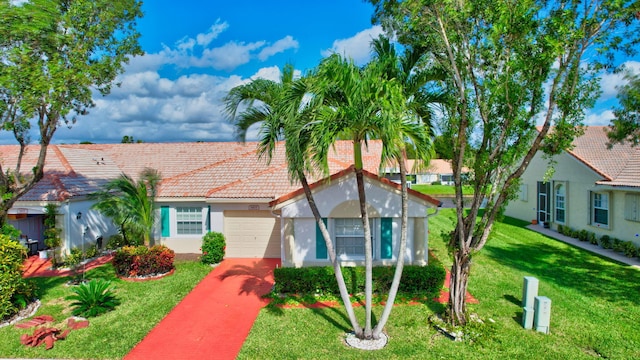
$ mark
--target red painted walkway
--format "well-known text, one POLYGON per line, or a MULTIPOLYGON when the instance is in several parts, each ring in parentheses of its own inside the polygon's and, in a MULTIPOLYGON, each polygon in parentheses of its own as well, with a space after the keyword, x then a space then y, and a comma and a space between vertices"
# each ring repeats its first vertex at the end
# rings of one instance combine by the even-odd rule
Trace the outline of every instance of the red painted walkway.
POLYGON ((260 297, 270 291, 273 284, 273 269, 281 264, 279 259, 226 259, 208 275, 125 357, 126 360, 143 359, 235 359, 239 352, 261 308, 269 302, 260 297))
MULTIPOLYGON (((36 277, 70 276, 74 274, 71 269, 53 269, 51 259, 42 259, 35 255, 27 258, 23 264, 23 278, 36 277)), ((113 259, 113 255, 105 255, 90 261, 84 265, 79 265, 78 272, 81 273, 103 265, 109 262, 113 259)))

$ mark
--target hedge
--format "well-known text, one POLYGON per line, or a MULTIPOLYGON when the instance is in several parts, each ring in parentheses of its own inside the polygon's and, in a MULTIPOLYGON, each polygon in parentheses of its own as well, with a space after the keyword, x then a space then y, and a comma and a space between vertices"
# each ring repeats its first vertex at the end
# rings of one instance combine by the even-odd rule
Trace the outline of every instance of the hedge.
MULTIPOLYGON (((332 267, 307 267, 303 268, 278 268, 274 270, 275 285, 274 292, 281 294, 318 294, 339 296, 339 292, 332 267)), ((434 297, 442 288, 446 273, 444 268, 439 263, 431 264, 424 266, 408 265, 404 267, 399 291, 405 293, 423 293, 434 297)), ((364 267, 343 267, 343 273, 348 291, 352 294, 364 292, 364 284, 365 274, 364 267)), ((373 292, 386 293, 390 287, 395 270, 394 266, 378 266, 373 268, 373 292)))
POLYGON ((26 256, 26 250, 20 243, 12 239, 6 235, 0 234, 0 321, 15 314, 34 300, 35 294, 35 287, 33 283, 22 278, 22 269, 23 261, 26 256))
POLYGON ((154 275, 164 274, 170 271, 174 268, 173 263, 175 255, 174 251, 162 245, 158 245, 148 248, 142 245, 137 247, 131 246, 127 246, 123 247, 114 254, 113 265, 118 276, 125 277, 151 276, 154 275))

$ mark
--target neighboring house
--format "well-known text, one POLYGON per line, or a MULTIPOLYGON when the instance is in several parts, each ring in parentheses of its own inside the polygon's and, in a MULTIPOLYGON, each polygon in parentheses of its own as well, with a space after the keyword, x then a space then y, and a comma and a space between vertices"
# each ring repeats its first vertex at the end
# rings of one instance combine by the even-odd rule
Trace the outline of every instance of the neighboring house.
MULTIPOLYGON (((408 180, 410 180, 412 184, 431 184, 435 182, 439 182, 444 185, 453 185, 453 172, 451 162, 451 160, 441 159, 431 159, 428 166, 417 166, 415 160, 408 160, 407 164, 408 180)), ((398 166, 384 168, 385 177, 390 180, 395 182, 399 182, 400 177, 398 166)), ((463 167, 463 174, 468 173, 468 169, 463 167)))
MULTIPOLYGON (((203 235, 209 231, 219 231, 226 236, 228 257, 262 257, 281 258, 286 265, 307 265, 309 259, 285 258, 293 249, 287 247, 291 239, 284 229, 290 215, 291 201, 280 200, 301 189, 298 184, 291 184, 288 177, 283 144, 279 144, 269 165, 257 158, 256 143, 198 143, 53 145, 49 148, 44 179, 13 206, 10 222, 35 239, 42 239, 42 208, 48 203, 59 204, 60 214, 58 223, 62 229, 63 250, 95 244, 95 238, 102 236, 106 239, 117 232, 117 227, 92 208, 86 195, 97 190, 108 181, 124 173, 134 178, 146 167, 157 169, 163 177, 156 200, 159 213, 156 240, 179 253, 199 253, 203 235)), ((372 190, 367 201, 387 227, 392 222, 394 247, 397 241, 396 230, 400 203, 397 186, 377 179, 382 143, 372 140, 363 155, 368 185, 372 190)), ((342 177, 352 162, 353 147, 351 142, 341 141, 336 144, 329 159, 330 174, 343 174, 327 184, 314 186, 318 192, 316 200, 323 211, 328 211, 326 205, 338 200, 344 201, 356 194, 355 184, 351 190, 344 190, 342 177), (338 189, 348 192, 340 195, 338 189)), ((435 207, 438 201, 412 191, 412 223, 410 231, 412 246, 407 258, 419 264, 426 255, 426 206, 435 207)), ((10 166, 17 156, 18 146, 0 146, 2 164, 10 166)), ((27 153, 23 169, 34 163, 38 148, 32 146, 27 153)), ((315 252, 315 248, 304 249, 297 247, 296 252, 315 252)), ((305 240, 296 239, 296 246, 300 246, 305 240)), ((319 178, 310 178, 308 182, 317 182, 319 178)), ((330 211, 322 215, 332 218, 330 211)))
POLYGON ((585 133, 574 141, 572 150, 564 152, 554 157, 553 174, 545 183, 544 176, 549 166, 548 161, 543 158, 541 152, 536 155, 523 175, 518 197, 510 202, 506 210, 506 215, 528 221, 537 220, 541 225, 557 229, 557 225, 565 225, 578 230, 584 229, 596 233, 598 237, 606 235, 624 240, 631 240, 640 246, 640 148, 617 144, 610 149, 606 145, 608 140, 604 126, 592 126, 586 128, 585 133))

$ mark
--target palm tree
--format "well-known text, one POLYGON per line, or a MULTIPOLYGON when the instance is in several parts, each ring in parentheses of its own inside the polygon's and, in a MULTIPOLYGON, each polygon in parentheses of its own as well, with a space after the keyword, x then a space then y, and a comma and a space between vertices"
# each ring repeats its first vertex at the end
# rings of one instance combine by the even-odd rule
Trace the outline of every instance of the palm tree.
POLYGON ((406 245, 407 221, 406 147, 410 144, 415 147, 419 159, 429 160, 431 153, 430 126, 423 123, 419 110, 426 109, 411 103, 417 96, 409 97, 403 83, 393 76, 397 61, 391 62, 389 57, 375 59, 363 68, 359 68, 353 62, 334 55, 322 61, 317 73, 318 85, 313 91, 324 105, 318 113, 318 120, 313 127, 312 143, 311 148, 316 162, 323 164, 324 170, 328 171, 327 158, 329 148, 338 138, 350 138, 354 145, 354 163, 365 241, 365 325, 363 333, 357 335, 366 339, 378 339, 389 316, 396 296, 403 268, 406 245), (364 187, 362 155, 361 150, 368 140, 373 138, 381 139, 383 143, 381 165, 397 161, 400 167, 402 188, 402 219, 400 249, 397 259, 396 271, 387 302, 381 318, 376 327, 372 330, 372 246, 364 187))
POLYGON ((146 246, 153 245, 153 228, 155 224, 157 215, 156 212, 155 199, 161 178, 160 174, 157 170, 146 168, 140 174, 137 182, 125 174, 107 183, 102 190, 89 196, 97 202, 92 207, 109 217, 119 224, 125 238, 125 227, 129 226, 136 231, 142 233, 143 241, 146 246))
POLYGON ((356 318, 338 259, 330 235, 314 200, 306 175, 314 172, 314 166, 310 163, 307 155, 310 136, 308 124, 313 117, 316 108, 314 98, 308 102, 304 100, 310 85, 307 78, 293 79, 294 67, 288 63, 284 68, 280 83, 262 79, 258 79, 231 89, 225 100, 227 113, 234 124, 240 139, 245 141, 247 129, 254 124, 260 124, 258 151, 258 155, 270 162, 278 140, 296 139, 285 143, 285 148, 289 178, 292 183, 300 182, 325 242, 329 258, 332 264, 342 301, 355 333, 361 333, 362 330, 356 318), (242 112, 238 113, 241 106, 247 107, 242 112))

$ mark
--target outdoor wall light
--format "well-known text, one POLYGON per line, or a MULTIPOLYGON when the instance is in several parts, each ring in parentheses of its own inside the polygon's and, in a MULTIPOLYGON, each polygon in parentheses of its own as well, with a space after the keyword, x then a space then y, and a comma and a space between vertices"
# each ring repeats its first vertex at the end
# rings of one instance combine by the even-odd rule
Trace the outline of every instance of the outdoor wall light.
POLYGON ((76 216, 76 219, 79 220, 82 218, 82 213, 80 212, 78 212, 76 216))

